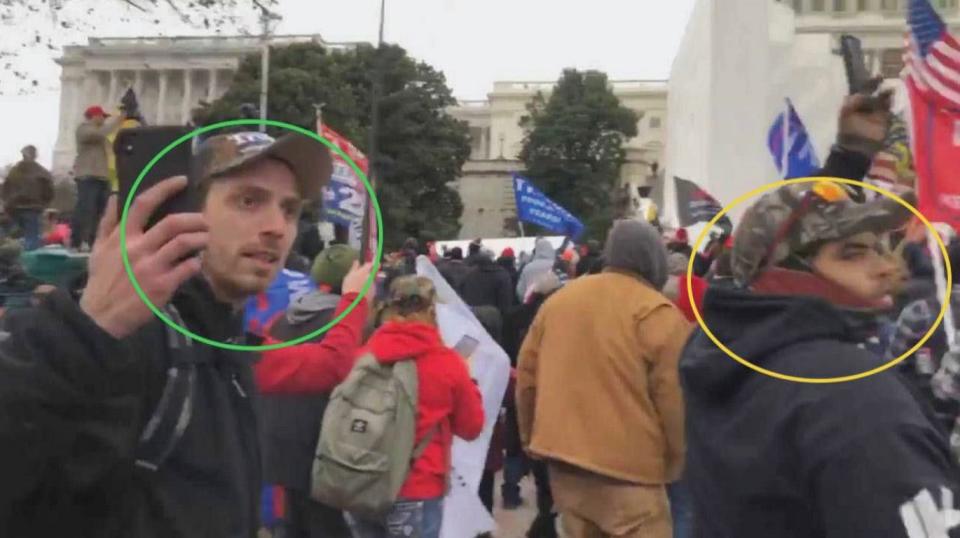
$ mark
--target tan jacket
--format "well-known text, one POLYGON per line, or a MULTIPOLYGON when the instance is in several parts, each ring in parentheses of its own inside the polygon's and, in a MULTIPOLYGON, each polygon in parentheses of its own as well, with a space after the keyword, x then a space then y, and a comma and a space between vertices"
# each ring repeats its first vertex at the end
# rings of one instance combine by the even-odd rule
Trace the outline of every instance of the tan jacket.
POLYGON ((108 137, 118 126, 122 119, 119 115, 106 119, 103 125, 99 127, 89 120, 85 121, 78 126, 76 133, 77 156, 74 165, 74 177, 78 179, 85 177, 94 177, 101 178, 106 182, 108 175, 108 137))
POLYGON ((692 328, 677 308, 638 276, 610 271, 572 281, 543 304, 528 332, 519 355, 516 398, 521 438, 525 448, 538 457, 561 461, 610 477, 640 484, 664 484, 678 479, 682 469, 684 450, 683 404, 678 376, 678 359, 692 328))

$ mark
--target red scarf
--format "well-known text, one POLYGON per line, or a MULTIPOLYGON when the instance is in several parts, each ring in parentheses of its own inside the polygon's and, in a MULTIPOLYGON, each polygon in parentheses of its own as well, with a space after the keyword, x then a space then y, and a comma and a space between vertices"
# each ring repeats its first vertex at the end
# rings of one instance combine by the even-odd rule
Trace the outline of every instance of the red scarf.
POLYGON ((751 289, 762 294, 797 296, 811 296, 821 298, 832 304, 845 309, 864 310, 883 310, 889 307, 885 299, 869 301, 856 296, 837 284, 813 273, 774 267, 763 271, 752 284, 751 289))

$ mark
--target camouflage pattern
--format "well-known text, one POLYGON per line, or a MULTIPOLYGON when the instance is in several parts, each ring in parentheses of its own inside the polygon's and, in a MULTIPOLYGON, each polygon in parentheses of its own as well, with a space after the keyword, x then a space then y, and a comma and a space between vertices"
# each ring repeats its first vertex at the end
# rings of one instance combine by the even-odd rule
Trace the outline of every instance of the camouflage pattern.
POLYGON ((431 280, 425 277, 412 275, 398 277, 391 282, 389 293, 384 305, 402 314, 418 311, 438 302, 437 292, 431 280))
POLYGON ((318 142, 300 133, 289 133, 277 139, 261 132, 239 132, 210 137, 201 144, 195 161, 195 172, 201 182, 207 182, 211 179, 262 159, 270 157, 281 160, 289 166, 295 175, 301 195, 307 200, 319 200, 322 188, 329 180, 332 170, 332 162, 328 149, 318 142))
MULTIPOLYGON (((841 240, 868 231, 881 233, 899 228, 908 221, 912 213, 893 199, 882 197, 863 203, 852 202, 846 194, 843 184, 824 181, 817 183, 801 183, 786 185, 766 193, 745 212, 735 233, 731 262, 732 274, 739 285, 747 286, 767 267, 781 263, 792 254, 805 251, 807 247, 820 242, 841 240), (782 234, 782 240, 775 244, 777 234, 782 234), (790 225, 790 218, 797 219, 790 225)), ((912 205, 916 203, 915 195, 910 192, 900 197, 912 205)))

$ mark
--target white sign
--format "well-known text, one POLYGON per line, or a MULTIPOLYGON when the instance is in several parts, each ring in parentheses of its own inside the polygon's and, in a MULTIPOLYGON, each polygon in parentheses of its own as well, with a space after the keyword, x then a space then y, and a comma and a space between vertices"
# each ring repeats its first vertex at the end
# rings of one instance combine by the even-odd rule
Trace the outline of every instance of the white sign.
POLYGON ((497 420, 510 375, 510 362, 507 355, 488 334, 469 308, 451 288, 428 258, 421 256, 416 261, 417 274, 429 278, 436 288, 440 302, 437 309, 438 322, 445 345, 452 347, 466 335, 480 342, 470 359, 470 373, 479 386, 483 399, 485 418, 484 429, 479 438, 470 442, 455 438, 452 452, 451 487, 444 501, 442 538, 471 538, 479 534, 495 531, 495 522, 479 499, 478 492, 494 427, 497 420))

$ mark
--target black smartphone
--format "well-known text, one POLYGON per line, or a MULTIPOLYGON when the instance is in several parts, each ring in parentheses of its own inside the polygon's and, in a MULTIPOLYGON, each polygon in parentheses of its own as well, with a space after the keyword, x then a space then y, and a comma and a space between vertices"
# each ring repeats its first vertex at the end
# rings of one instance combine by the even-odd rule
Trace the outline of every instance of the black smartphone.
MULTIPOLYGON (((117 135, 114 144, 118 182, 118 212, 122 214, 123 207, 135 181, 153 158, 174 141, 191 132, 189 128, 178 126, 156 126, 154 127, 139 127, 121 130, 117 135)), ((150 218, 146 228, 150 228, 166 216, 171 214, 198 211, 198 206, 192 164, 193 148, 191 139, 177 146, 161 158, 150 170, 138 186, 134 198, 162 180, 181 175, 188 177, 188 186, 160 206, 150 218)))
POLYGON ((868 71, 866 67, 865 61, 860 39, 854 36, 845 34, 840 37, 841 52, 844 62, 848 83, 849 92, 851 95, 859 93, 871 94, 877 89, 873 79, 868 71))

